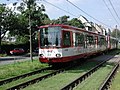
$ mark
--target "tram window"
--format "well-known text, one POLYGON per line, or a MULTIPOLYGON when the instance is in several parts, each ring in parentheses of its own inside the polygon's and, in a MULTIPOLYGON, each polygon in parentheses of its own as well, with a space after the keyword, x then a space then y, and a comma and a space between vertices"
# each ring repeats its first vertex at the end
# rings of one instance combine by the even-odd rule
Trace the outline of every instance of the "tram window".
POLYGON ((61 27, 49 27, 47 28, 41 28, 40 31, 40 46, 43 47, 60 47, 60 41, 61 31, 61 27))
POLYGON ((105 42, 105 38, 100 38, 100 42, 99 45, 101 46, 107 44, 105 42))
POLYGON ((84 35, 80 33, 76 33, 75 36, 75 46, 84 46, 84 35))
POLYGON ((67 47, 71 46, 71 38, 70 40, 71 36, 70 38, 70 32, 68 31, 64 31, 63 34, 63 46, 67 47))
POLYGON ((87 35, 87 45, 94 45, 95 41, 94 42, 94 37, 92 36, 87 35))

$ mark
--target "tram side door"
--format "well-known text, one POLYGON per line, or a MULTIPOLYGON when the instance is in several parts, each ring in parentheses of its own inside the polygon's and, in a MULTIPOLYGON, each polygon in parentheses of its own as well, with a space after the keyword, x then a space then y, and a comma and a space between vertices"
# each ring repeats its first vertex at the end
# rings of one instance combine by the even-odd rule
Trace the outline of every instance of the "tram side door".
POLYGON ((63 49, 65 46, 65 48, 70 47, 72 47, 72 41, 73 43, 72 38, 72 32, 70 31, 64 31, 63 29, 62 36, 62 45, 63 49))
POLYGON ((73 35, 72 31, 68 31, 64 30, 62 32, 62 45, 61 45, 63 49, 63 54, 64 56, 68 56, 73 54, 72 50, 73 48, 72 49, 73 45, 73 37, 72 33, 73 35))

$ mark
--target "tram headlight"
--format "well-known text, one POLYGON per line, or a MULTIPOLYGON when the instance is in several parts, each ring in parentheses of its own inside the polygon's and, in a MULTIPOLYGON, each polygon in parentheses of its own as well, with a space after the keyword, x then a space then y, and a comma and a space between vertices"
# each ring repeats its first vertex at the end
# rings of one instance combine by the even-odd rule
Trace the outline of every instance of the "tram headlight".
POLYGON ((61 57, 61 54, 56 54, 56 57, 61 57))
POLYGON ((45 55, 41 54, 40 53, 40 57, 43 57, 45 55))

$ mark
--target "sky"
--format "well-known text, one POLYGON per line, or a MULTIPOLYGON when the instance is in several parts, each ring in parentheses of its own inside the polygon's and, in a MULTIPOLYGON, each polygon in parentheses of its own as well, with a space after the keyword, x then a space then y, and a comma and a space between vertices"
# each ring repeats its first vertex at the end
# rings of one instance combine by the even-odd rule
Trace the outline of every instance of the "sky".
MULTIPOLYGON (((68 0, 40 0, 36 3, 41 4, 43 4, 44 5, 46 10, 45 12, 49 17, 51 19, 58 19, 60 17, 65 15, 70 16, 70 19, 74 18, 78 18, 81 15, 87 18, 89 22, 93 22, 101 25, 105 27, 106 28, 115 28, 116 24, 118 27, 117 27, 119 30, 120 26, 120 0, 71 0, 66 1, 68 0), (75 5, 78 7, 79 8, 77 8, 68 2, 69 1, 75 5), (111 1, 112 4, 114 8, 114 11, 113 9, 110 3, 110 1, 111 1), (104 1, 107 3, 105 5, 104 1), (116 13, 114 12, 115 9, 116 13), (106 7, 106 5, 108 6, 106 7), (112 15, 111 13, 112 11, 112 15), (46 1, 48 2, 45 2, 46 1), (49 4, 50 3, 52 4, 49 4)), ((4 0, 0 0, 0 3, 7 3, 8 6, 10 6, 13 4, 10 4, 17 1, 19 2, 22 0, 8 0, 10 1, 4 0)))

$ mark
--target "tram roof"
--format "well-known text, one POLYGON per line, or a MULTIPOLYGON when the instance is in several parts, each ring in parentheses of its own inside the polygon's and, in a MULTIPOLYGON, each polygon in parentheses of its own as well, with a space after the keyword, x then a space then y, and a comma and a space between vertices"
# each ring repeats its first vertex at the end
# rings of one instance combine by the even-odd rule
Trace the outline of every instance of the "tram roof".
POLYGON ((61 24, 48 24, 50 25, 46 25, 38 27, 38 28, 42 28, 53 27, 57 27, 58 26, 63 28, 72 29, 76 29, 78 28, 73 26, 61 24))
POLYGON ((92 34, 97 35, 104 36, 106 35, 99 34, 92 31, 88 31, 84 29, 72 26, 68 25, 60 24, 48 24, 50 25, 46 25, 38 27, 38 28, 42 28, 53 27, 57 27, 57 26, 67 29, 71 29, 80 31, 92 34))

